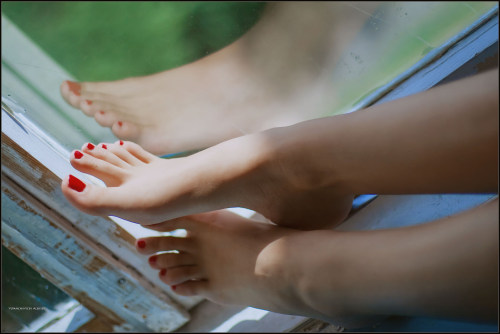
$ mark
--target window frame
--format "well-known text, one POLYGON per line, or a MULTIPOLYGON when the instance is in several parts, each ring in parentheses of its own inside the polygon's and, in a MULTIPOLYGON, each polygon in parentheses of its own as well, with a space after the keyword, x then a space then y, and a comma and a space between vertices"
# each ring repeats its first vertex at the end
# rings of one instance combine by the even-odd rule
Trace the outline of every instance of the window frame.
MULTIPOLYGON (((47 277, 50 281, 70 294, 95 313, 99 321, 107 321, 115 325, 115 329, 183 331, 187 329, 197 331, 207 325, 204 316, 209 312, 218 314, 220 321, 226 321, 242 310, 241 308, 221 307, 200 299, 184 299, 164 288, 156 273, 135 250, 134 237, 109 218, 92 217, 82 213, 67 203, 59 188, 62 177, 70 173, 76 174, 87 182, 93 182, 88 176, 75 172, 68 163, 67 152, 27 119, 22 119, 22 113, 15 113, 22 107, 11 101, 5 101, 14 112, 10 114, 2 108, 2 209, 23 219, 23 224, 9 220, 2 215, 2 243, 47 277), (116 285, 120 282, 128 288, 119 288, 116 300, 127 299, 131 287, 148 295, 131 306, 118 308, 95 294, 84 299, 82 294, 87 292, 84 285, 70 288, 57 277, 38 265, 37 253, 42 254, 42 249, 54 249, 52 255, 59 261, 52 268, 65 263, 64 267, 77 272, 76 277, 65 277, 70 282, 77 281, 77 275, 88 275, 96 279, 107 279, 107 283, 116 285), (62 248, 56 246, 62 239, 49 240, 39 233, 40 227, 55 229, 62 236, 81 246, 78 252, 86 255, 86 261, 100 261, 112 271, 107 277, 99 277, 90 270, 82 272, 78 267, 79 263, 62 252, 62 248), (132 312, 140 313, 142 301, 157 305, 143 320, 130 318, 132 312), (165 317, 165 321, 147 322, 160 315, 165 317), (22 254, 28 250, 34 257, 27 257, 22 254), (19 248, 20 244, 30 248, 19 248), (110 317, 107 313, 116 315, 110 317)), ((375 96, 369 96, 356 109, 402 97, 422 91, 460 75, 459 70, 472 62, 481 61, 481 53, 495 45, 498 51, 498 5, 478 24, 462 34, 450 44, 446 45, 431 58, 396 79, 375 96)), ((424 222, 449 212, 461 210, 488 200, 496 194, 482 195, 439 195, 381 196, 371 195, 357 205, 350 217, 339 229, 351 230, 396 227, 402 226, 399 217, 420 211, 417 221, 424 222), (431 209, 437 203, 449 203, 450 210, 435 212, 431 209), (374 226, 366 216, 379 216, 383 224, 374 226)), ((269 312, 266 316, 276 321, 275 326, 267 326, 265 331, 285 331, 307 327, 312 321, 306 318, 280 315, 269 312)), ((472 73, 470 69, 466 69, 467 75, 472 73)), ((70 253, 75 249, 67 248, 70 253)))

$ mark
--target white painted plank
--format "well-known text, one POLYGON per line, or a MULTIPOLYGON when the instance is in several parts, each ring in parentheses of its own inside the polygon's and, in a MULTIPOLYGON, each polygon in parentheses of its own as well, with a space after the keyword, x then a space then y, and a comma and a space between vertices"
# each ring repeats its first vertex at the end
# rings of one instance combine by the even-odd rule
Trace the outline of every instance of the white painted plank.
POLYGON ((189 320, 189 315, 170 301, 166 295, 158 294, 155 290, 145 286, 133 276, 121 269, 119 264, 101 251, 88 240, 62 228, 64 221, 56 215, 44 209, 34 200, 11 184, 7 179, 2 179, 2 242, 5 246, 57 286, 61 288, 91 310, 104 314, 115 321, 117 326, 128 326, 132 329, 140 331, 171 331, 179 327, 189 320))
POLYGON ((88 183, 93 182, 97 184, 102 184, 100 181, 86 174, 81 173, 73 168, 69 163, 69 152, 65 154, 51 148, 38 136, 33 133, 36 129, 27 128, 28 132, 23 131, 2 109, 2 133, 10 138, 15 138, 16 144, 20 146, 21 153, 9 146, 6 140, 2 140, 2 171, 17 183, 23 186, 27 191, 71 222, 86 235, 93 237, 96 242, 134 268, 147 279, 157 286, 162 288, 165 293, 188 309, 199 303, 203 299, 199 297, 184 297, 172 292, 168 286, 159 279, 158 272, 150 267, 147 261, 147 257, 140 254, 135 250, 134 238, 125 230, 108 218, 90 216, 74 208, 65 198, 61 191, 60 186, 61 179, 70 173, 88 183), (5 165, 8 161, 12 161, 10 166, 5 165))
POLYGON ((28 117, 36 123, 42 128, 46 129, 57 128, 58 130, 55 134, 59 140, 65 144, 66 148, 74 147, 75 149, 80 147, 84 143, 89 141, 88 137, 71 124, 65 120, 44 100, 40 96, 36 94, 23 82, 2 64, 1 70, 2 72, 2 96, 7 98, 6 104, 10 98, 16 101, 23 101, 23 107, 17 109, 21 112, 17 115, 28 117))
MULTIPOLYGON (((67 134, 68 140, 81 128, 93 137, 85 139, 89 141, 93 138, 98 138, 102 141, 113 141, 117 139, 109 129, 99 126, 94 119, 86 116, 81 112, 68 105, 60 95, 59 86, 65 80, 74 80, 72 76, 49 57, 8 19, 2 13, 2 72, 6 69, 16 71, 15 75, 22 77, 26 82, 40 92, 42 96, 52 103, 52 112, 57 112, 56 109, 65 114, 70 122, 60 115, 54 118, 50 117, 47 122, 63 122, 59 124, 53 124, 51 129, 50 124, 42 121, 51 114, 45 114, 45 109, 38 110, 39 104, 29 102, 33 99, 41 96, 27 86, 22 90, 14 89, 15 83, 10 81, 10 76, 2 76, 2 95, 10 94, 16 101, 25 103, 30 113, 35 113, 34 119, 44 124, 49 133, 56 130, 62 134, 67 134)), ((77 148, 85 142, 83 141, 78 144, 77 148)))

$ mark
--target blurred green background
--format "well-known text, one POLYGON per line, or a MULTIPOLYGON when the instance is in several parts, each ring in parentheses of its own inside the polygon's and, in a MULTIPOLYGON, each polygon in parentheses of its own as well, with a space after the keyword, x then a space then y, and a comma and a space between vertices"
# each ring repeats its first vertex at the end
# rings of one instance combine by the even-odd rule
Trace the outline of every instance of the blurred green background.
POLYGON ((130 2, 30 1, 22 2, 4 1, 2 5, 2 12, 49 55, 78 80, 85 81, 113 80, 131 76, 152 74, 191 62, 217 50, 231 43, 247 31, 259 18, 265 6, 264 2, 130 2))

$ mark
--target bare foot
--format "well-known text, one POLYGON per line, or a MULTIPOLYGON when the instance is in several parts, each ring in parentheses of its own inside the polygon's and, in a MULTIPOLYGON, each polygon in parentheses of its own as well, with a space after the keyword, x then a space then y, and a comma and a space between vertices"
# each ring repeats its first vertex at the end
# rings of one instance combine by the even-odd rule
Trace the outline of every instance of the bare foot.
POLYGON ((270 5, 261 21, 242 38, 220 51, 185 66, 152 75, 110 82, 63 82, 60 88, 62 96, 69 104, 95 119, 102 126, 109 127, 118 138, 136 142, 154 154, 160 155, 208 147, 231 138, 279 126, 287 126, 304 120, 332 114, 332 104, 335 99, 331 73, 339 52, 349 40, 348 34, 354 34, 365 18, 350 7, 340 4, 315 3, 311 4, 291 3, 277 3, 270 5), (341 35, 337 26, 348 24, 348 33, 343 29, 341 35))
POLYGON ((233 139, 187 157, 172 159, 162 159, 144 150, 137 144, 122 141, 111 144, 86 144, 78 151, 73 151, 70 160, 71 165, 78 170, 101 179, 107 187, 83 183, 72 175, 64 179, 61 186, 64 194, 71 203, 82 211, 93 215, 114 216, 147 225, 186 215, 231 207, 244 207, 258 212, 275 223, 307 229, 313 229, 322 226, 333 226, 341 222, 349 212, 352 202, 352 196, 336 194, 330 190, 310 190, 294 189, 273 159, 269 148, 262 138, 265 134, 254 134, 233 139))
POLYGON ((137 241, 136 246, 140 254, 149 255, 149 265, 159 271, 160 279, 171 287, 177 293, 185 296, 200 295, 216 303, 252 306, 276 312, 308 316, 348 327, 364 326, 383 315, 422 316, 497 322, 498 315, 498 271, 498 198, 476 208, 432 222, 403 228, 383 230, 340 232, 330 230, 300 231, 253 221, 224 210, 189 216, 149 226, 157 231, 187 230, 186 238, 168 236, 144 238, 137 241))
POLYGON ((298 232, 297 230, 282 228, 244 218, 229 211, 221 210, 180 218, 147 227, 159 231, 171 231, 179 228, 188 230, 187 237, 159 237, 143 238, 136 243, 138 251, 143 254, 155 254, 148 259, 153 268, 160 270, 159 274, 162 281, 170 285, 176 293, 186 296, 201 295, 217 303, 228 304, 244 304, 284 313, 293 311, 292 305, 297 304, 297 297, 292 292, 295 288, 289 278, 289 273, 283 272, 281 277, 270 276, 269 268, 275 259, 265 255, 267 246, 282 237, 298 232))
POLYGON ((252 73, 242 61, 236 44, 208 57, 191 64, 175 69, 144 77, 138 77, 112 82, 88 82, 78 83, 66 81, 61 85, 61 94, 69 104, 95 119, 101 126, 110 127, 113 133, 120 139, 134 141, 155 154, 160 155, 208 147, 228 139, 278 126, 290 125, 306 118, 318 117, 329 113, 325 106, 320 106, 326 98, 330 99, 331 94, 325 94, 323 82, 310 83, 308 87, 297 88, 285 94, 278 92, 254 78, 256 71, 252 73))

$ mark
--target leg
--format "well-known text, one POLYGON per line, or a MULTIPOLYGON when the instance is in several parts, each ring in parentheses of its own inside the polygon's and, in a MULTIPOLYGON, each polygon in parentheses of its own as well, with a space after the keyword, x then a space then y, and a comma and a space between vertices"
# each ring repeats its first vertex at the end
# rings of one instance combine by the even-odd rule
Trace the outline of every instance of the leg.
POLYGON ((282 313, 302 315, 350 326, 368 316, 402 315, 436 317, 488 321, 497 321, 498 271, 498 199, 461 214, 426 224, 401 229, 355 232, 337 232, 329 230, 304 232, 251 221, 228 212, 220 211, 186 217, 150 226, 154 230, 167 232, 182 227, 188 231, 186 238, 164 237, 145 238, 136 243, 139 253, 151 256, 148 261, 153 268, 160 270, 160 278, 176 292, 184 296, 201 295, 217 303, 247 305, 282 313), (161 253, 175 250, 179 253, 161 253))
MULTIPOLYGON (((187 157, 172 159, 161 159, 146 151, 136 144, 122 141, 112 144, 84 145, 80 151, 74 151, 70 159, 72 166, 82 172, 90 174, 102 180, 107 187, 81 183, 71 176, 63 180, 61 187, 64 195, 74 206, 87 213, 94 215, 116 216, 146 225, 185 215, 231 207, 245 207, 259 212, 274 222, 289 225, 300 224, 302 217, 317 217, 322 226, 334 226, 342 221, 350 211, 353 195, 336 194, 335 189, 321 189, 307 192, 292 188, 271 157, 274 155, 263 137, 257 134, 233 139, 187 157)), ((311 229, 319 227, 312 223, 301 228, 311 229)))
POLYGON ((497 192, 498 188, 498 141, 499 129, 498 68, 493 70, 439 86, 424 92, 370 107, 358 112, 303 122, 291 127, 277 129, 274 142, 280 155, 279 159, 290 174, 296 175, 297 183, 307 186, 344 188, 347 193, 363 194, 446 193, 497 192), (313 182, 303 182, 308 179, 313 182))
MULTIPOLYGON (((262 20, 242 38, 225 48, 196 62, 174 69, 152 75, 111 82, 90 82, 74 83, 66 81, 61 85, 61 94, 69 104, 95 119, 101 126, 110 127, 118 138, 136 142, 154 154, 163 154, 207 147, 228 139, 278 126, 284 126, 330 113, 333 87, 330 76, 338 55, 363 23, 366 16, 349 6, 339 3, 283 3, 270 3, 262 20)), ((369 3, 360 5, 365 11, 370 12, 375 5, 369 3)))
POLYGON ((83 157, 72 156, 70 162, 77 169, 102 179, 110 188, 101 188, 90 185, 80 192, 71 189, 66 178, 62 184, 62 190, 71 203, 85 212, 98 215, 114 215, 144 224, 150 224, 185 215, 238 206, 255 210, 277 224, 297 228, 316 229, 337 224, 347 216, 354 193, 393 193, 481 192, 496 191, 498 164, 498 72, 494 71, 443 86, 424 93, 370 108, 365 111, 304 122, 293 126, 273 129, 232 139, 185 158, 165 160, 154 157, 140 166, 123 160, 127 153, 152 156, 128 142, 123 146, 116 144, 109 145, 109 150, 83 148, 83 157))

